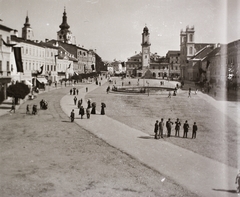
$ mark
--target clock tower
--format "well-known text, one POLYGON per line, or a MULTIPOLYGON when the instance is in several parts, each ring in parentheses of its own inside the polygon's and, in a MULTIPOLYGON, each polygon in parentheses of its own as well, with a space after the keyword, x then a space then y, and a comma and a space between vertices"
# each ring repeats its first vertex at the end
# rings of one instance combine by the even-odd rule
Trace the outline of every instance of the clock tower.
POLYGON ((67 18, 65 9, 64 7, 64 11, 62 19, 62 24, 58 27, 60 27, 60 31, 57 32, 57 40, 61 41, 65 43, 71 44, 72 40, 72 33, 69 29, 70 27, 67 23, 67 18))
POLYGON ((142 44, 141 42, 142 50, 142 70, 144 70, 148 68, 149 68, 150 64, 150 49, 151 43, 150 45, 149 36, 150 34, 148 29, 146 25, 143 30, 142 37, 142 44))

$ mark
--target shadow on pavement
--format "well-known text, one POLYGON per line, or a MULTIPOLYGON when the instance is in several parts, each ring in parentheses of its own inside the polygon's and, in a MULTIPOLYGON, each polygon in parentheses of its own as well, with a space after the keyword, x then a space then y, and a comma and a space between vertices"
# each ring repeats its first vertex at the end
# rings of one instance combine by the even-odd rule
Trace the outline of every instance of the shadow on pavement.
POLYGON ((236 190, 232 190, 220 189, 213 189, 214 191, 218 191, 232 193, 237 193, 236 190))
POLYGON ((154 139, 154 136, 141 136, 137 138, 146 139, 154 139))
POLYGON ((64 120, 60 122, 72 123, 69 119, 69 121, 65 120, 64 120))
POLYGON ((0 106, 0 109, 11 109, 11 106, 0 106))

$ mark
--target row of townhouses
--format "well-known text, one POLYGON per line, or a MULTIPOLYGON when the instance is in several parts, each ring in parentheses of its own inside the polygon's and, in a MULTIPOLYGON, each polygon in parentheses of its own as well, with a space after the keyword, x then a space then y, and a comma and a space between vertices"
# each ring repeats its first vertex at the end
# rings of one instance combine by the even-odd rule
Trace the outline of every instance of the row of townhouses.
POLYGON ((142 35, 142 40, 141 44, 142 48, 141 52, 130 57, 126 63, 126 72, 127 76, 147 77, 156 78, 177 78, 182 80, 186 80, 198 82, 206 82, 217 85, 226 84, 227 81, 236 86, 240 83, 239 79, 240 59, 240 39, 227 44, 201 43, 195 43, 195 28, 187 26, 185 31, 181 30, 180 33, 180 50, 171 50, 167 52, 166 56, 160 56, 156 53, 151 53, 150 48, 151 44, 149 39, 150 35, 148 27, 144 27, 142 35))
POLYGON ((26 17, 24 25, 22 29, 22 36, 18 37, 18 31, 0 24, 0 93, 1 93, 0 97, 6 98, 6 89, 8 84, 15 81, 23 81, 36 87, 37 82, 46 84, 50 80, 53 82, 58 82, 63 79, 68 79, 72 76, 84 73, 100 72, 104 67, 101 57, 96 52, 96 50, 90 49, 86 49, 78 45, 72 43, 72 33, 69 29, 70 27, 67 22, 67 17, 65 8, 62 19, 62 24, 60 25, 60 29, 57 33, 57 40, 50 40, 46 39, 43 41, 34 40, 33 35, 33 30, 29 22, 29 18, 27 15, 26 17))

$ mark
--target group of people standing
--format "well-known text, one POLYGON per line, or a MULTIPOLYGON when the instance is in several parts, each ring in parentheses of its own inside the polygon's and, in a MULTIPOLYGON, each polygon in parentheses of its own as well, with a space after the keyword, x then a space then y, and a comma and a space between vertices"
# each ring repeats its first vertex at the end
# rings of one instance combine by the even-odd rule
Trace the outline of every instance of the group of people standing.
MULTIPOLYGON (((154 127, 155 139, 163 138, 163 131, 165 126, 166 126, 167 132, 167 137, 171 137, 171 133, 173 124, 174 124, 171 120, 170 118, 166 121, 166 125, 164 122, 164 120, 162 117, 161 121, 156 120, 155 126, 154 127)), ((181 126, 181 123, 177 117, 176 123, 175 121, 175 137, 180 137, 179 134, 181 126)), ((183 130, 184 130, 183 134, 183 138, 187 138, 187 136, 190 128, 187 119, 183 125, 183 130)), ((195 138, 196 138, 196 133, 198 129, 196 122, 195 121, 192 127, 192 139, 195 138)))
MULTIPOLYGON (((96 102, 91 102, 91 101, 89 98, 87 101, 87 106, 85 110, 82 104, 83 104, 83 102, 82 98, 78 100, 76 96, 74 96, 73 101, 74 101, 74 105, 78 105, 77 106, 79 110, 79 114, 82 120, 84 118, 82 117, 86 114, 88 120, 90 118, 90 114, 96 114, 96 102)), ((105 113, 106 104, 105 103, 101 103, 101 115, 104 115, 105 113)), ((73 108, 70 115, 71 121, 72 122, 73 122, 75 118, 75 113, 73 108)))

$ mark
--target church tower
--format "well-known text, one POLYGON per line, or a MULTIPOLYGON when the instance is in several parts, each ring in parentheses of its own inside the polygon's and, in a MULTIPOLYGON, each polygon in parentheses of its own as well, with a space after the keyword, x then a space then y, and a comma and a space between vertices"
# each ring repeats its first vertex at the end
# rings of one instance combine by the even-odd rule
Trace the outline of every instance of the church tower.
POLYGON ((142 70, 146 70, 144 69, 149 68, 150 64, 150 47, 151 45, 149 39, 150 34, 148 29, 146 25, 143 30, 142 37, 142 44, 141 42, 142 50, 142 70))
POLYGON ((22 29, 22 38, 26 40, 32 40, 33 38, 33 31, 31 27, 30 26, 28 15, 27 14, 25 21, 24 27, 22 29))
POLYGON ((62 24, 58 27, 60 27, 60 31, 57 32, 57 40, 62 41, 62 42, 71 44, 72 40, 72 33, 69 29, 70 27, 67 23, 67 18, 65 9, 64 7, 64 11, 62 19, 62 24))

